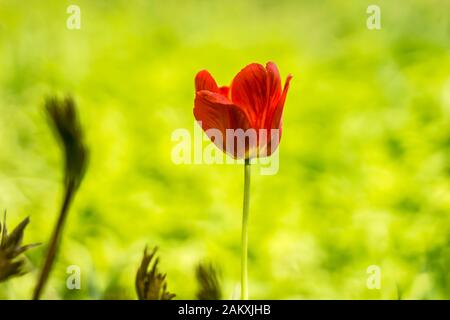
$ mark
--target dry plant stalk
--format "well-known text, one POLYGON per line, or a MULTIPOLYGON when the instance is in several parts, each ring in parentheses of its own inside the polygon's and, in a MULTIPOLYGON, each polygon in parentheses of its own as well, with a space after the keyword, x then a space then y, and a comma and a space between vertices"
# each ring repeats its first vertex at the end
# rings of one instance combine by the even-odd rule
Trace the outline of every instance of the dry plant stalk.
POLYGON ((54 228, 49 244, 49 248, 34 291, 33 299, 39 299, 47 281, 53 264, 62 235, 63 228, 72 202, 77 191, 83 179, 87 166, 88 154, 88 150, 84 142, 83 132, 78 117, 74 100, 70 97, 60 100, 56 97, 52 97, 47 99, 45 106, 50 123, 59 142, 64 155, 65 163, 64 196, 58 219, 54 228))

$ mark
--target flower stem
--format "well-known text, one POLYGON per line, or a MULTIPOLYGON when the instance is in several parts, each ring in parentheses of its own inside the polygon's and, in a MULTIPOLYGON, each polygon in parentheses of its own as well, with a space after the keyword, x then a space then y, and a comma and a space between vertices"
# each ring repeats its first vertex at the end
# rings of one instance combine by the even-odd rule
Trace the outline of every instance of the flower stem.
POLYGON ((241 300, 248 300, 248 224, 249 210, 250 188, 250 172, 251 174, 250 165, 250 160, 245 158, 244 173, 244 192, 243 207, 242 230, 242 240, 241 263, 241 300))
POLYGON ((39 299, 49 276, 56 254, 61 237, 63 228, 67 215, 72 200, 76 190, 74 181, 70 181, 66 186, 64 198, 60 211, 59 217, 56 224, 51 238, 49 247, 38 281, 34 291, 33 297, 34 301, 39 299))

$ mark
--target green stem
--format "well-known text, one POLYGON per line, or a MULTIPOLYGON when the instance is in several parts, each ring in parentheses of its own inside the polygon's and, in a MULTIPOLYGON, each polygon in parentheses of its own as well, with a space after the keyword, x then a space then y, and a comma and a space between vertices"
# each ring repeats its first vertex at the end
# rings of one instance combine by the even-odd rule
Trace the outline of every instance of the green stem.
POLYGON ((44 288, 50 273, 57 251, 58 247, 61 237, 63 228, 71 202, 75 193, 75 183, 71 180, 66 187, 64 199, 61 208, 59 216, 51 238, 49 248, 47 252, 46 258, 39 277, 38 282, 34 291, 33 297, 34 301, 39 299, 44 288))
POLYGON ((244 173, 244 192, 243 207, 242 230, 242 240, 241 263, 241 300, 248 300, 248 224, 249 210, 250 188, 250 172, 251 174, 250 165, 250 160, 245 158, 244 173))

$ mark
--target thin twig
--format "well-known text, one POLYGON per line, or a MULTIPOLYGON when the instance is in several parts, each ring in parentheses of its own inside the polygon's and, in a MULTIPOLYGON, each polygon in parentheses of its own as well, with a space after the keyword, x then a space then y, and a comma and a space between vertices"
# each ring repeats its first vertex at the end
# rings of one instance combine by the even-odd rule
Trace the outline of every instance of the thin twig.
POLYGON ((38 282, 35 288, 33 296, 33 300, 38 300, 40 297, 49 276, 56 255, 62 232, 69 208, 75 193, 75 185, 74 181, 70 181, 67 185, 64 198, 56 225, 51 238, 49 247, 44 264, 39 277, 38 282))

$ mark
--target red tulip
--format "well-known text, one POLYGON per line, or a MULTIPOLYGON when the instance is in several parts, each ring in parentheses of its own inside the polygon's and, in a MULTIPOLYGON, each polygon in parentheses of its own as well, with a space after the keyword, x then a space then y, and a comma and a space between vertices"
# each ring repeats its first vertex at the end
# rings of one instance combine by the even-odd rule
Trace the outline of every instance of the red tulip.
POLYGON ((286 97, 292 76, 288 75, 283 90, 279 72, 276 65, 272 62, 268 62, 265 68, 259 64, 253 63, 247 66, 238 73, 233 80, 231 86, 218 87, 214 79, 208 71, 204 70, 197 74, 195 80, 196 93, 194 111, 195 119, 200 122, 203 129, 212 141, 221 149, 237 159, 270 156, 277 148, 281 137, 282 121, 282 115, 286 97), (217 133, 221 134, 222 139, 217 139, 217 133), (253 132, 255 139, 250 138, 253 132))

